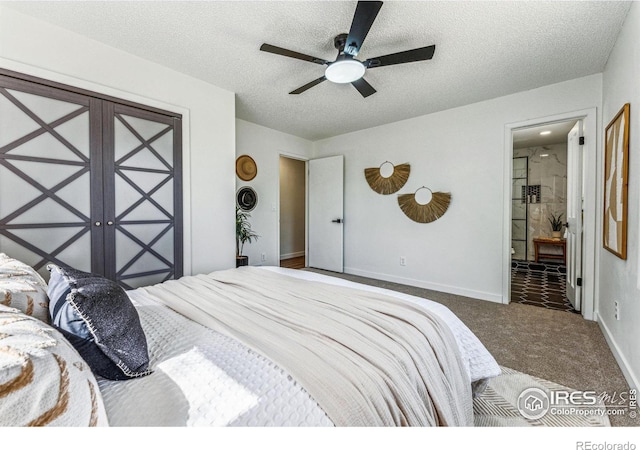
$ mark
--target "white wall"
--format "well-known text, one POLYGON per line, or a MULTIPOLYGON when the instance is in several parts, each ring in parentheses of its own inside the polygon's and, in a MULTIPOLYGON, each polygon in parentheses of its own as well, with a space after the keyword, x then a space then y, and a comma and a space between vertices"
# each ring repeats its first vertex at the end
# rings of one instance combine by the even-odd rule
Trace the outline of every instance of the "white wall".
POLYGON ((279 160, 281 154, 307 160, 313 150, 311 141, 248 122, 237 118, 236 123, 236 157, 245 154, 249 155, 255 160, 257 167, 257 176, 247 183, 236 177, 236 190, 243 186, 250 186, 257 192, 258 202, 256 207, 251 213, 250 221, 253 229, 260 237, 250 244, 245 244, 244 254, 249 256, 249 265, 279 265, 279 234, 278 230, 279 216, 279 160), (260 260, 264 252, 266 261, 260 260))
POLYGON ((601 103, 601 74, 587 77, 449 110, 314 142, 314 157, 345 154, 345 272, 444 291, 497 302, 502 301, 503 253, 509 250, 504 248, 503 224, 506 213, 503 194, 505 170, 505 128, 506 124, 598 107, 601 103), (411 163, 411 174, 408 182, 399 193, 411 193, 424 185, 435 191, 452 192, 452 202, 444 217, 429 224, 416 223, 407 218, 398 207, 396 195, 382 196, 371 190, 364 177, 364 168, 380 166, 386 159, 395 164, 411 163), (406 266, 399 266, 400 256, 406 257, 406 266))
POLYGON ((39 20, 0 6, 0 67, 154 106, 183 114, 183 150, 185 154, 184 180, 185 184, 185 266, 195 274, 234 266, 234 215, 235 103, 234 94, 209 84, 39 20))
POLYGON ((603 130, 626 102, 630 104, 628 212, 627 259, 622 260, 601 247, 600 254, 601 262, 599 299, 598 308, 599 321, 630 383, 636 387, 640 387, 640 327, 640 279, 638 271, 640 270, 640 232, 640 160, 638 156, 640 148, 640 68, 640 4, 634 2, 629 12, 622 30, 607 63, 603 76, 603 130), (614 301, 619 301, 620 321, 614 318, 614 301))
POLYGON ((305 255, 306 241, 306 161, 280 156, 280 259, 299 257, 305 255))

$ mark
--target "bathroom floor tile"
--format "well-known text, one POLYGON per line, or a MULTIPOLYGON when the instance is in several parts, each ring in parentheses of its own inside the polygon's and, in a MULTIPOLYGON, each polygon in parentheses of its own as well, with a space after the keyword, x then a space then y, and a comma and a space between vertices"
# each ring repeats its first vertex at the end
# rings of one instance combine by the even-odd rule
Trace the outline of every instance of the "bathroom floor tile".
POLYGON ((513 260, 512 264, 511 279, 511 302, 532 305, 552 309, 579 313, 573 307, 566 296, 566 269, 565 265, 555 264, 535 263, 513 260))

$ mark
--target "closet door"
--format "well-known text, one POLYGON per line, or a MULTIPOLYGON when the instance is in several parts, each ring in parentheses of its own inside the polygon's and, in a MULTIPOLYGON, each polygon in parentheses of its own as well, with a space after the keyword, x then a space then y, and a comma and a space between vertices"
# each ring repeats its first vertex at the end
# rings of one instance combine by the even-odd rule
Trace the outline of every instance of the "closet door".
POLYGON ((43 276, 47 277, 46 264, 52 262, 101 273, 104 269, 104 259, 94 256, 103 246, 103 234, 95 223, 102 214, 100 202, 92 202, 92 198, 101 198, 102 182, 102 160, 91 156, 100 153, 101 100, 0 75, 0 251, 22 260, 35 267, 43 276))
POLYGON ((47 279, 46 264, 50 262, 104 275, 128 289, 182 277, 182 260, 181 118, 169 112, 18 74, 0 69, 0 250, 33 266, 47 279))
POLYGON ((103 108, 104 198, 105 238, 106 276, 115 280, 125 288, 134 288, 182 276, 182 239, 181 156, 181 119, 114 103, 105 103, 103 108))

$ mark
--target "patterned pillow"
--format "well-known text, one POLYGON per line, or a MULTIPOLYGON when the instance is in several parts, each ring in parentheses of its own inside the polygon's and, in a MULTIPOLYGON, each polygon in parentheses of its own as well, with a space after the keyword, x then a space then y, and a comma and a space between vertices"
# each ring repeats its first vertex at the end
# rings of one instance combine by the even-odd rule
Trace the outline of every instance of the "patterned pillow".
POLYGON ((30 266, 3 253, 0 253, 0 304, 11 307, 17 308, 27 315, 32 316, 46 323, 50 323, 48 308, 47 284, 37 271, 30 266))
POLYGON ((125 291, 114 282, 96 274, 51 264, 47 266, 51 274, 48 287, 49 307, 52 324, 59 328, 96 374, 108 379, 119 380, 143 376, 150 373, 147 341, 136 310, 125 291))
POLYGON ((63 337, 58 331, 41 321, 26 315, 19 310, 0 305, 0 426, 108 426, 108 421, 102 397, 96 380, 90 369, 77 352, 63 337))

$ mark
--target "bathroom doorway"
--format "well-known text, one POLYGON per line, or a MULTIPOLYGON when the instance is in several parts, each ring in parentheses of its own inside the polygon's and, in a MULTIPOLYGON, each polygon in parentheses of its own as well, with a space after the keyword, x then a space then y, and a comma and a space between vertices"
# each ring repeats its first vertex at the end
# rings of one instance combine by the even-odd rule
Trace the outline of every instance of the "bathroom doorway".
POLYGON ((505 171, 504 184, 504 197, 505 213, 503 217, 503 284, 502 295, 503 303, 507 304, 513 301, 512 282, 512 274, 514 262, 512 234, 513 230, 512 210, 515 197, 514 191, 514 182, 512 178, 514 149, 514 134, 522 130, 573 121, 581 125, 581 133, 578 137, 577 151, 568 167, 572 169, 567 175, 568 186, 567 197, 573 199, 570 207, 568 202, 566 207, 571 210, 573 215, 568 222, 571 222, 567 245, 567 262, 569 266, 565 278, 580 298, 580 312, 586 320, 596 320, 595 306, 597 272, 599 271, 597 254, 600 250, 599 239, 601 228, 599 221, 600 202, 598 196, 599 177, 598 172, 597 134, 598 124, 596 107, 505 124, 504 133, 504 167, 505 171), (581 254, 572 251, 570 247, 581 250, 581 254), (579 262, 579 267, 571 264, 571 262, 579 262), (573 195, 569 196, 569 187, 573 195))
POLYGON ((567 267, 571 260, 570 251, 576 251, 575 247, 568 246, 568 234, 567 224, 571 213, 569 209, 569 192, 575 181, 572 177, 579 175, 568 169, 570 165, 568 147, 572 145, 569 139, 571 132, 581 128, 581 120, 573 119, 565 121, 539 125, 513 130, 513 140, 511 218, 511 290, 510 301, 552 309, 577 313, 580 307, 574 298, 570 299, 567 294, 567 267))
POLYGON ((306 267, 306 165, 306 161, 280 155, 279 168, 280 215, 279 219, 280 237, 279 235, 280 267, 299 269, 306 267))

